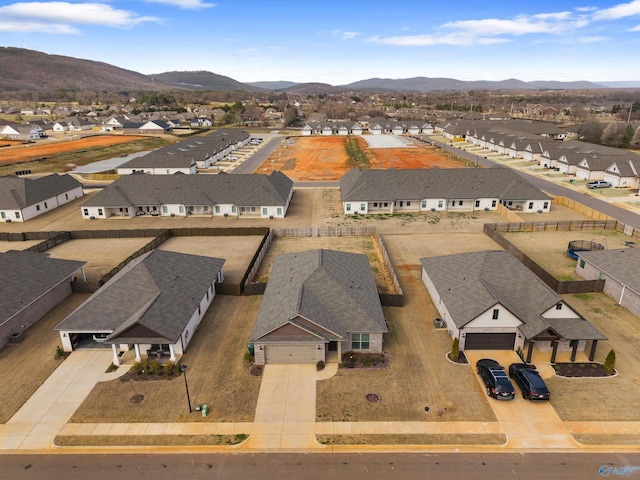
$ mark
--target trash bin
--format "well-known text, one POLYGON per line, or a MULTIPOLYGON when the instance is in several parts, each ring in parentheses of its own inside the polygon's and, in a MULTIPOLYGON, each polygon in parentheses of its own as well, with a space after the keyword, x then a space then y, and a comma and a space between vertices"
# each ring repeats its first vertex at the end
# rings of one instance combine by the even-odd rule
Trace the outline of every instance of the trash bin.
POLYGON ((208 405, 204 404, 203 406, 202 404, 202 417, 206 417, 207 415, 208 409, 208 405))
POLYGON ((249 353, 253 358, 255 356, 255 352, 254 343, 249 343, 247 346, 249 353))

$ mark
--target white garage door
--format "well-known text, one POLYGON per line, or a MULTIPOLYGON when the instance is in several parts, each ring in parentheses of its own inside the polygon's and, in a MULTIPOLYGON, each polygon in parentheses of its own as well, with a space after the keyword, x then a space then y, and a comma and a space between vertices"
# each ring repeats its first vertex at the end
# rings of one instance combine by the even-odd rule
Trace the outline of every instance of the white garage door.
POLYGON ((266 346, 266 353, 265 364, 315 364, 315 345, 307 346, 294 345, 290 346, 266 346))

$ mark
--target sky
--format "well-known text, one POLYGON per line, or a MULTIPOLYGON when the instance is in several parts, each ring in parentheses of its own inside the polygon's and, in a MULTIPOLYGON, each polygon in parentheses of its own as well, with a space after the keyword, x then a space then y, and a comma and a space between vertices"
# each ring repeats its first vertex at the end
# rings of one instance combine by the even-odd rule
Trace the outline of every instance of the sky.
POLYGON ((496 1, 368 0, 149 0, 127 1, 109 0, 71 1, 0 1, 0 46, 17 47, 103 62, 145 74, 179 71, 205 70, 244 82, 267 81, 319 82, 340 85, 370 78, 448 77, 463 80, 499 80, 514 78, 526 81, 541 80, 640 81, 640 0, 627 1, 501 0, 496 1))

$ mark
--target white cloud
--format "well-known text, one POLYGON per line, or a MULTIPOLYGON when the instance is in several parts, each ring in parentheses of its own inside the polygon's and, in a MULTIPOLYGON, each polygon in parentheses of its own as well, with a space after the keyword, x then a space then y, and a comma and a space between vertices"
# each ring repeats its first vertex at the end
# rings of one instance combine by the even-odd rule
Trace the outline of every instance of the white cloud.
POLYGON ((65 34, 80 32, 72 25, 99 25, 116 28, 129 28, 144 22, 156 22, 160 20, 155 17, 139 16, 130 11, 115 9, 108 5, 97 3, 37 2, 22 2, 0 7, 0 27, 3 31, 22 32, 37 32, 65 34))
POLYGON ((349 31, 337 30, 333 30, 330 32, 333 36, 342 38, 344 40, 350 40, 360 35, 358 32, 349 31))
POLYGON ((596 11, 593 15, 594 20, 603 20, 618 19, 638 15, 640 15, 640 0, 634 0, 630 2, 617 5, 613 7, 596 11))
POLYGON ((510 42, 508 39, 500 38, 478 37, 471 35, 453 33, 445 35, 421 35, 403 36, 385 37, 375 36, 368 39, 369 42, 395 46, 420 46, 443 45, 456 45, 460 46, 473 45, 485 45, 510 42))
POLYGON ((630 30, 630 31, 635 32, 637 31, 640 32, 640 25, 639 25, 631 29, 630 30))
POLYGON ((611 40, 611 38, 610 37, 600 36, 585 36, 583 37, 579 37, 574 40, 575 42, 580 43, 594 43, 606 41, 611 40))
POLYGON ((202 0, 144 0, 145 2, 150 3, 156 3, 170 5, 178 7, 182 9, 199 9, 216 7, 216 3, 207 3, 202 0))

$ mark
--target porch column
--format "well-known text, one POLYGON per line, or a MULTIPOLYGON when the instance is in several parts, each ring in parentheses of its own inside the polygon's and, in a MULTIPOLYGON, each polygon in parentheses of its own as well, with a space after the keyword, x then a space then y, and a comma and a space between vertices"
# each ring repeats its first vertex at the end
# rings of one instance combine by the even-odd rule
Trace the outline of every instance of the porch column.
POLYGON ((535 341, 530 339, 527 351, 526 359, 526 363, 531 363, 532 355, 534 347, 535 341))
POLYGON ((81 268, 82 277, 83 281, 86 281, 86 276, 84 268, 84 266, 82 267, 81 268))
POLYGON ((552 353, 550 362, 551 364, 555 364, 556 362, 556 358, 558 347, 558 341, 553 341, 552 344, 552 353))
POLYGON ((576 354, 577 352, 578 342, 579 344, 578 340, 574 340, 571 342, 572 346, 572 351, 570 360, 571 362, 575 362, 576 354))
POLYGON ((112 344, 113 360, 113 364, 116 366, 120 366, 120 363, 118 354, 116 344, 112 344))
POLYGON ((597 346, 598 340, 592 340, 591 348, 590 350, 589 357, 589 361, 593 361, 594 360, 597 346))
POLYGON ((134 344, 135 355, 136 361, 141 361, 141 357, 139 344, 135 343, 137 344, 134 344))
POLYGON ((169 344, 170 354, 170 359, 172 362, 176 362, 176 358, 175 353, 174 346, 173 344, 169 344))

